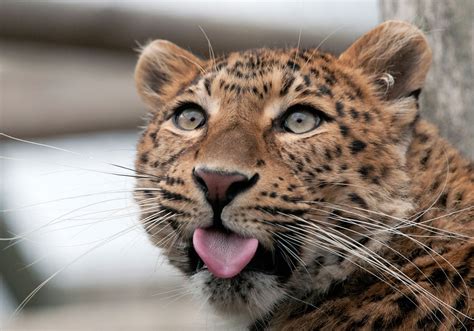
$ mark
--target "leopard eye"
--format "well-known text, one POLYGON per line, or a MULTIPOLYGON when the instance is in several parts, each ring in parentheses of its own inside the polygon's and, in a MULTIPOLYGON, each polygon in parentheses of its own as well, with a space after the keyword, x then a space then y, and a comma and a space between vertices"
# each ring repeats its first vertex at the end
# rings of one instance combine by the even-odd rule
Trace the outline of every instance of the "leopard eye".
POLYGON ((297 134, 301 134, 306 133, 318 127, 321 123, 322 119, 314 112, 310 110, 305 107, 291 107, 284 117, 282 123, 283 129, 289 132, 297 134))
POLYGON ((203 126, 206 120, 206 117, 203 110, 197 106, 190 105, 181 109, 177 111, 174 117, 174 122, 177 127, 183 130, 189 131, 198 129, 203 126))

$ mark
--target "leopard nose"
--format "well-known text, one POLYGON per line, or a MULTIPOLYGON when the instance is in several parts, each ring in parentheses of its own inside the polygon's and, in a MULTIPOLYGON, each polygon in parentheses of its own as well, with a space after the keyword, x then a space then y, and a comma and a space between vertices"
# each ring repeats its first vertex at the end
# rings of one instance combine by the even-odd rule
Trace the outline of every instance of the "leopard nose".
POLYGON ((259 175, 256 174, 249 178, 248 176, 238 172, 226 172, 205 168, 193 169, 193 177, 200 188, 205 194, 208 201, 211 205, 214 211, 221 209, 228 204, 239 194, 249 189, 258 181, 259 175))

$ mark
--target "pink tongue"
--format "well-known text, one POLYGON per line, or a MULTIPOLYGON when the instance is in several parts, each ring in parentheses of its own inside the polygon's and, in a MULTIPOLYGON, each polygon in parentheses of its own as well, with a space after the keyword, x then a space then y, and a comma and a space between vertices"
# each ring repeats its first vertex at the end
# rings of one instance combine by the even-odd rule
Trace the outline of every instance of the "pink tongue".
POLYGON ((234 234, 226 234, 218 230, 197 228, 193 236, 193 244, 197 253, 204 262, 211 273, 218 278, 230 278, 240 273, 255 255, 258 245, 258 240, 254 238, 244 238, 234 234))

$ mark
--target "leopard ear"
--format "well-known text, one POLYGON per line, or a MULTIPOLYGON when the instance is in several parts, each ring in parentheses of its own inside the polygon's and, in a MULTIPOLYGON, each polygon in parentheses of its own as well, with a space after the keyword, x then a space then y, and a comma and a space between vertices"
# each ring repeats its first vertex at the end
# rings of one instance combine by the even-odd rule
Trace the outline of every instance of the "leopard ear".
POLYGON ((135 80, 138 92, 144 102, 153 107, 161 104, 166 98, 171 96, 178 91, 181 86, 186 82, 192 80, 203 67, 203 61, 191 53, 168 41, 162 40, 155 40, 144 47, 141 53, 135 69, 135 80))
POLYGON ((344 52, 340 55, 339 59, 353 67, 360 68, 373 79, 385 99, 396 99, 413 95, 417 97, 422 88, 431 63, 431 50, 423 33, 416 27, 408 23, 400 21, 387 21, 364 35, 355 42, 344 52))

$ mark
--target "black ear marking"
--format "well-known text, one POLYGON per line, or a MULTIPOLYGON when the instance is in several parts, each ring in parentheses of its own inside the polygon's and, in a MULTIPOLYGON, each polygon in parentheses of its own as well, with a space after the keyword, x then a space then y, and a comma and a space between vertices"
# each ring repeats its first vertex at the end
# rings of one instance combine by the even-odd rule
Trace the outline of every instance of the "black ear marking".
MULTIPOLYGON (((416 109, 419 110, 420 108, 420 106, 419 97, 422 91, 422 89, 420 88, 418 89, 417 89, 408 94, 407 97, 412 97, 415 99, 416 103, 416 109)), ((418 112, 413 122, 414 124, 418 120, 419 114, 418 112)))
POLYGON ((162 87, 170 82, 170 76, 166 73, 162 71, 158 70, 152 66, 149 66, 149 69, 147 74, 146 75, 146 80, 148 85, 153 92, 158 93, 162 87))
POLYGON ((420 87, 419 89, 417 89, 408 94, 407 98, 408 97, 413 97, 417 100, 419 100, 419 95, 421 94, 422 90, 420 87))

